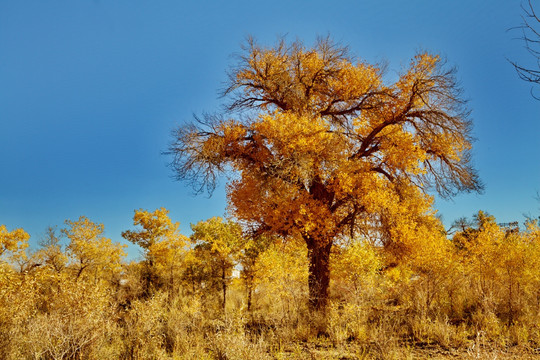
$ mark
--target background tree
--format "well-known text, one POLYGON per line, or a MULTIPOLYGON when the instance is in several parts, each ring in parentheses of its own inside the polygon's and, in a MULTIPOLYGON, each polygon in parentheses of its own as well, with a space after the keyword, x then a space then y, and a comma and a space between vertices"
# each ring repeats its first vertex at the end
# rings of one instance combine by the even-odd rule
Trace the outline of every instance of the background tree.
POLYGON ((169 211, 164 208, 159 208, 152 212, 142 209, 136 210, 133 219, 134 226, 141 226, 140 230, 130 230, 122 232, 122 236, 127 240, 139 246, 143 249, 145 258, 145 292, 149 291, 152 284, 157 285, 160 276, 169 287, 172 292, 175 287, 175 278, 180 277, 177 273, 182 262, 185 253, 188 238, 183 235, 179 232, 180 222, 172 222, 168 215, 169 211))
POLYGON ((252 306, 253 293, 255 289, 257 273, 261 255, 265 252, 276 239, 274 237, 262 235, 257 237, 248 237, 244 239, 243 245, 239 255, 239 260, 241 267, 241 279, 242 279, 246 289, 247 310, 251 312, 252 306))
MULTIPOLYGON (((521 25, 516 28, 522 31, 521 39, 524 41, 524 45, 526 49, 533 58, 535 62, 535 65, 529 66, 512 61, 511 62, 521 79, 536 85, 540 84, 540 17, 531 0, 528 0, 527 5, 522 5, 523 12, 521 25)), ((531 88, 531 93, 534 98, 540 99, 538 96, 533 93, 531 88)))
POLYGON ((76 279, 79 279, 83 273, 90 273, 93 271, 94 278, 98 279, 99 275, 106 273, 111 274, 119 270, 122 260, 125 255, 124 248, 127 246, 117 243, 113 243, 110 239, 103 236, 104 230, 104 225, 92 222, 86 216, 81 216, 77 221, 65 220, 66 227, 60 231, 70 240, 67 250, 68 255, 71 259, 70 267, 74 270, 76 279))
POLYGON ((47 227, 44 235, 40 241, 39 244, 41 248, 36 254, 36 261, 40 264, 49 268, 59 274, 66 266, 68 259, 66 255, 63 251, 60 242, 60 238, 57 234, 57 228, 54 226, 47 227))
POLYGON ((347 49, 327 39, 320 39, 313 48, 307 48, 299 41, 289 44, 282 40, 271 49, 260 46, 250 39, 238 64, 230 73, 229 85, 223 94, 233 97, 228 108, 232 117, 207 116, 197 125, 183 126, 177 130, 169 152, 174 156, 172 164, 179 179, 192 180, 199 190, 214 188, 217 177, 223 173, 233 174, 228 187, 229 208, 237 218, 257 226, 259 232, 302 238, 307 245, 309 262, 309 301, 312 309, 323 310, 327 304, 329 280, 329 259, 334 240, 346 234, 352 236, 363 231, 377 232, 379 241, 389 247, 414 235, 415 224, 431 214, 431 198, 424 192, 433 188, 446 197, 463 190, 480 190, 480 183, 470 163, 470 121, 452 70, 447 70, 439 57, 425 53, 415 56, 408 69, 401 73, 396 82, 385 85, 380 67, 353 60, 347 49))
POLYGON ((333 286, 338 294, 343 299, 349 299, 353 302, 360 302, 371 295, 372 293, 377 291, 376 276, 384 266, 381 255, 376 247, 372 246, 368 242, 357 241, 341 246, 335 246, 331 257, 332 261, 333 286))
POLYGON ((238 256, 243 246, 242 228, 238 224, 230 220, 226 221, 219 217, 214 217, 208 220, 202 221, 192 226, 193 233, 190 238, 195 245, 194 251, 200 255, 198 257, 204 259, 205 266, 209 275, 208 280, 215 283, 221 288, 222 296, 222 301, 221 305, 224 312, 226 308, 227 290, 230 283, 232 271, 238 260, 238 256))
POLYGON ((530 316, 525 309, 538 306, 538 286, 540 279, 539 265, 540 255, 540 229, 535 221, 526 223, 526 229, 522 231, 505 229, 499 226, 494 217, 480 210, 474 217, 470 227, 455 234, 453 240, 467 272, 469 283, 467 287, 470 292, 469 297, 475 300, 474 306, 484 313, 489 313, 511 324, 523 317, 530 316), (535 305, 528 303, 532 299, 535 305))

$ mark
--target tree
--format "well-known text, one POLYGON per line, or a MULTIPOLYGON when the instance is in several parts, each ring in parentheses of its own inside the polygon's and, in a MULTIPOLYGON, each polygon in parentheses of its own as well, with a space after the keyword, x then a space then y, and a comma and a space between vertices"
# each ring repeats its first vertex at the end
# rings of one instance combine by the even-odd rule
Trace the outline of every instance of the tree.
POLYGON ((119 269, 122 259, 126 255, 124 251, 125 246, 118 243, 113 243, 110 239, 103 236, 104 230, 104 225, 92 222, 86 216, 81 216, 77 221, 65 220, 66 227, 60 231, 70 240, 67 251, 72 261, 71 266, 75 271, 75 278, 78 280, 83 274, 94 270, 94 279, 98 279, 97 275, 106 272, 113 272, 119 269))
POLYGON ((60 273, 65 267, 68 259, 62 250, 62 247, 60 243, 60 239, 56 232, 57 228, 52 226, 48 226, 43 237, 39 243, 41 249, 37 252, 36 256, 38 263, 51 269, 56 273, 60 273))
POLYGON ((259 264, 261 255, 266 251, 275 240, 273 237, 261 235, 255 238, 253 237, 248 237, 244 238, 243 245, 239 255, 239 261, 242 269, 240 274, 246 289, 247 307, 248 313, 252 308, 253 293, 255 289, 258 266, 259 264))
POLYGON ((314 47, 308 48, 298 41, 288 45, 283 39, 272 48, 261 47, 250 38, 238 65, 230 71, 229 84, 224 93, 232 98, 226 115, 207 115, 196 124, 182 126, 176 130, 169 152, 173 157, 172 164, 178 179, 192 181, 197 190, 212 190, 221 173, 232 174, 228 186, 228 199, 231 212, 239 219, 257 226, 257 233, 271 233, 303 239, 307 245, 309 262, 309 302, 313 310, 324 310, 327 304, 329 280, 329 256, 335 240, 343 236, 377 232, 378 241, 390 248, 413 231, 417 222, 431 215, 432 198, 425 193, 433 188, 443 196, 450 196, 460 191, 481 190, 481 185, 470 161, 470 120, 452 69, 446 69, 439 56, 423 53, 416 55, 397 81, 385 85, 380 67, 353 60, 347 49, 327 39, 319 39, 314 47))
POLYGON ((157 285, 155 277, 159 275, 165 276, 168 280, 169 287, 174 290, 175 271, 182 259, 186 250, 187 238, 179 232, 179 228, 180 224, 171 220, 168 215, 169 211, 164 208, 159 208, 152 212, 142 209, 136 210, 133 219, 134 226, 141 226, 140 230, 130 230, 122 232, 122 237, 131 242, 139 246, 143 249, 146 260, 146 269, 145 280, 147 293, 151 284, 157 285))
POLYGON ((227 289, 230 282, 232 271, 237 261, 237 258, 243 246, 242 229, 238 224, 232 221, 224 221, 219 217, 214 217, 206 221, 203 221, 191 226, 193 231, 191 239, 195 246, 194 250, 202 255, 205 254, 209 255, 205 265, 207 266, 210 274, 210 280, 217 283, 222 292, 222 308, 224 312, 226 308, 227 289))
MULTIPOLYGON (((518 74, 521 79, 536 85, 540 85, 540 18, 533 5, 531 0, 528 0, 527 6, 522 6, 524 14, 522 17, 522 24, 516 28, 520 29, 522 33, 521 38, 524 42, 525 48, 534 59, 536 63, 535 67, 531 67, 511 61, 518 74)), ((532 94, 534 98, 539 99, 540 98, 532 94)))
POLYGON ((376 290, 375 278, 383 266, 382 259, 376 248, 365 242, 353 242, 353 243, 335 247, 331 257, 332 261, 332 274, 335 279, 334 284, 339 283, 338 292, 344 298, 349 297, 354 302, 358 303, 370 293, 365 288, 376 290))

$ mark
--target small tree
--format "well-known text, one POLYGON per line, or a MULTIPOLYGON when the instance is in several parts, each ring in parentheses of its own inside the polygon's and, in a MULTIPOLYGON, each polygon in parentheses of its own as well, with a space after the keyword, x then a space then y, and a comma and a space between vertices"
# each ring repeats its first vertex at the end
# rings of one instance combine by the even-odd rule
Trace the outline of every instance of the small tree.
POLYGON ((244 239, 243 245, 239 257, 239 261, 242 268, 241 271, 241 277, 244 283, 246 290, 247 310, 251 312, 252 306, 253 293, 255 289, 258 266, 261 256, 275 240, 275 238, 270 236, 260 235, 262 236, 255 237, 251 236, 244 239))
POLYGON ((199 254, 199 257, 204 259, 208 268, 209 281, 217 283, 221 289, 222 293, 222 308, 225 312, 226 304, 227 291, 231 278, 232 271, 237 262, 237 258, 243 246, 242 229, 238 224, 232 221, 224 221, 219 217, 214 217, 206 221, 202 221, 192 226, 193 233, 190 238, 195 245, 194 251, 199 254))
POLYGON ((122 260, 126 255, 124 248, 127 246, 117 243, 113 243, 110 239, 103 236, 104 230, 104 225, 95 223, 91 221, 85 216, 81 216, 77 221, 65 220, 66 227, 60 231, 70 240, 67 250, 68 255, 71 259, 70 267, 74 270, 76 279, 79 279, 83 273, 89 273, 93 270, 96 281, 104 272, 112 273, 119 270, 122 260))
POLYGON ((57 234, 57 230, 55 226, 47 227, 44 235, 40 241, 39 244, 41 248, 36 254, 36 258, 38 263, 51 269, 56 273, 60 273, 65 267, 68 260, 66 254, 62 251, 62 247, 60 243, 60 238, 57 234))
POLYGON ((526 222, 526 229, 522 231, 506 229, 498 225, 494 217, 480 210, 474 217, 470 227, 456 233, 453 238, 471 283, 469 287, 469 295, 476 294, 476 305, 481 311, 495 314, 507 321, 509 325, 520 320, 520 316, 527 317, 526 307, 528 311, 539 306, 538 288, 540 277, 540 230, 536 222, 526 222))
POLYGON ((222 173, 234 174, 228 186, 228 197, 231 211, 240 220, 251 223, 262 233, 278 234, 286 238, 301 238, 307 244, 309 263, 309 300, 312 310, 325 310, 328 297, 330 253, 336 239, 347 234, 353 238, 358 234, 375 233, 379 242, 389 247, 411 236, 417 222, 431 214, 431 199, 425 192, 433 188, 446 197, 460 191, 480 190, 479 181, 470 163, 471 138, 468 114, 452 71, 445 68, 439 56, 423 53, 417 55, 395 83, 384 84, 380 67, 353 60, 347 49, 327 39, 320 39, 313 48, 307 48, 299 41, 289 44, 282 40, 272 48, 261 47, 250 39, 238 66, 233 68, 225 94, 233 98, 228 108, 232 117, 206 116, 199 126, 187 125, 177 129, 170 152, 174 157, 172 164, 179 179, 192 180, 199 190, 214 188, 217 177, 222 173))
POLYGON ((176 273, 186 251, 187 237, 183 235, 179 232, 179 223, 171 220, 168 215, 169 211, 163 207, 152 212, 142 209, 136 210, 133 219, 134 226, 140 226, 139 230, 130 230, 122 232, 122 236, 127 240, 141 247, 144 251, 146 271, 145 278, 145 292, 149 293, 151 285, 155 286, 158 279, 155 277, 160 276, 166 279, 172 293, 175 287, 175 283, 176 273))

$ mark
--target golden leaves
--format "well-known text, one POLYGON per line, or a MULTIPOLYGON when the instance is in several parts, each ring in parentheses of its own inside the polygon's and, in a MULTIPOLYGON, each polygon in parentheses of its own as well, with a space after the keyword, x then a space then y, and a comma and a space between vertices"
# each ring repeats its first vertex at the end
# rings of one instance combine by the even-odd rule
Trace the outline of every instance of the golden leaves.
POLYGON ((214 217, 205 221, 201 221, 196 224, 191 226, 193 231, 191 239, 195 244, 204 245, 213 253, 220 258, 227 259, 232 255, 238 252, 241 248, 243 244, 242 231, 239 225, 232 221, 225 221, 219 217, 214 217))
POLYGON ((28 246, 29 234, 25 232, 22 228, 16 229, 12 231, 8 231, 6 225, 0 225, 0 257, 6 253, 9 252, 11 256, 12 260, 23 257, 24 258, 26 257, 25 250, 28 246))
POLYGON ((122 232, 122 236, 129 241, 140 246, 144 249, 146 257, 156 266, 161 268, 170 266, 181 259, 186 251, 187 241, 187 237, 179 233, 179 223, 171 220, 168 215, 169 211, 164 208, 159 208, 152 212, 142 209, 136 210, 133 219, 134 226, 140 226, 140 230, 130 230, 122 232))
POLYGON ((124 248, 127 246, 117 243, 113 243, 110 239, 103 236, 104 230, 104 225, 92 222, 86 216, 81 216, 77 221, 65 220, 66 228, 62 229, 62 233, 70 240, 67 251, 71 259, 71 265, 75 272, 75 277, 78 278, 82 275, 92 271, 94 275, 98 272, 116 272, 120 269, 121 261, 126 255, 124 248))

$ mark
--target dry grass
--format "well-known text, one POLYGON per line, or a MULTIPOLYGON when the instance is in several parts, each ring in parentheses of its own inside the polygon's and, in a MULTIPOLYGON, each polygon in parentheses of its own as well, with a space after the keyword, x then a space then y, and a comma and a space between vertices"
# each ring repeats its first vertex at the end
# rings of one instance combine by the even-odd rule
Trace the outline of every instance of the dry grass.
MULTIPOLYGON (((423 318, 413 314, 411 309, 396 306, 376 307, 370 304, 331 303, 326 322, 326 334, 320 335, 311 318, 303 311, 286 314, 273 313, 267 308, 267 313, 247 313, 242 307, 236 308, 234 298, 241 304, 242 292, 231 292, 230 306, 225 314, 212 311, 198 297, 179 295, 173 298, 164 292, 158 292, 149 298, 134 300, 127 309, 112 308, 110 294, 84 304, 81 297, 79 305, 60 307, 46 313, 37 312, 7 329, 11 337, 3 350, 3 358, 10 359, 236 359, 264 360, 269 359, 513 359, 540 358, 536 353, 531 326, 526 324, 506 326, 490 315, 475 315, 473 323, 452 324, 447 319, 423 318)), ((283 309, 280 303, 273 309, 283 309)))

